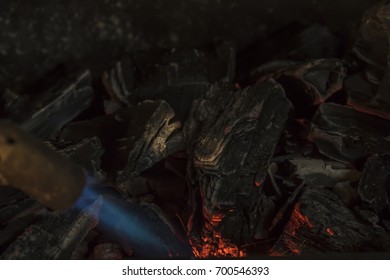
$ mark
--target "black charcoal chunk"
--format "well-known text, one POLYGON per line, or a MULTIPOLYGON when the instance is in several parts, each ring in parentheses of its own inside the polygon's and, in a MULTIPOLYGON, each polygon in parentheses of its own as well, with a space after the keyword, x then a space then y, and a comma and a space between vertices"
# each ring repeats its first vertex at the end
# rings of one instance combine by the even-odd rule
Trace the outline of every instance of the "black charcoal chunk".
POLYGON ((333 159, 345 162, 354 162, 375 153, 390 151, 390 122, 355 110, 350 107, 329 103, 320 106, 311 123, 311 129, 308 139, 315 142, 317 147, 321 153, 333 159))
MULTIPOLYGON (((267 174, 270 161, 284 127, 290 107, 290 103, 287 99, 281 86, 273 82, 266 82, 258 85, 234 92, 226 88, 216 85, 210 88, 204 97, 194 102, 190 117, 184 129, 186 139, 190 146, 190 151, 189 155, 194 175, 192 179, 200 188, 202 200, 200 201, 204 216, 203 231, 210 232, 210 224, 220 238, 229 240, 236 244, 240 244, 253 241, 255 234, 261 232, 259 222, 269 210, 272 203, 263 192, 262 185, 267 174)), ((218 246, 209 251, 210 257, 217 250, 218 246)))
POLYGON ((107 175, 101 168, 101 159, 105 151, 99 138, 97 137, 91 137, 83 140, 76 144, 68 146, 58 151, 60 153, 64 156, 71 159, 78 164, 86 169, 89 175, 96 179, 100 181, 104 181, 107 175))
POLYGON ((26 198, 15 201, 10 200, 7 204, 3 205, 0 205, 0 224, 3 224, 7 222, 7 221, 23 212, 36 207, 40 205, 39 204, 36 200, 26 197, 26 198))
POLYGON ((239 52, 237 58, 237 77, 240 82, 245 82, 248 78, 256 80, 260 77, 256 73, 255 69, 260 65, 271 61, 280 59, 301 61, 311 59, 318 59, 338 57, 339 40, 327 26, 315 24, 311 25, 300 23, 294 23, 284 29, 269 35, 265 38, 261 38, 239 52))
POLYGON ((270 251, 270 255, 275 256, 302 255, 314 255, 334 253, 383 252, 387 252, 390 248, 390 235, 380 228, 375 228, 368 224, 358 219, 352 211, 346 207, 336 194, 325 188, 312 187, 306 189, 292 211, 291 216, 282 233, 270 251))
POLYGON ((148 191, 148 187, 146 179, 140 176, 135 178, 129 183, 129 184, 127 187, 127 191, 130 196, 135 197, 147 194, 149 190, 148 191))
POLYGON ((218 48, 216 54, 195 49, 185 50, 173 50, 168 53, 158 54, 150 52, 142 53, 135 53, 117 62, 112 70, 104 74, 103 80, 107 89, 112 97, 128 105, 135 105, 139 102, 146 100, 165 100, 172 108, 180 120, 184 121, 187 117, 193 100, 200 97, 207 89, 210 83, 222 79, 232 82, 234 76, 235 56, 234 49, 228 45, 223 45, 218 48))
POLYGON ((260 82, 271 78, 275 79, 283 85, 288 94, 289 99, 293 101, 296 106, 302 106, 301 102, 307 100, 307 103, 315 105, 322 103, 335 93, 342 89, 347 70, 342 60, 336 59, 321 59, 304 62, 280 61, 274 61, 261 66, 254 71, 260 82))
POLYGON ((93 98, 93 92, 91 84, 91 77, 89 71, 85 71, 75 77, 70 77, 46 91, 40 94, 34 96, 30 96, 29 99, 16 102, 16 95, 7 94, 8 100, 3 101, 3 109, 5 117, 9 118, 19 123, 21 127, 30 132, 43 139, 49 138, 66 124, 77 116, 91 105, 93 98))
POLYGON ((348 208, 351 208, 356 205, 359 201, 359 195, 357 189, 352 186, 350 181, 345 181, 347 182, 342 182, 338 183, 334 186, 332 190, 339 198, 348 208))
POLYGON ((7 246, 11 242, 19 235, 23 233, 24 230, 34 222, 34 216, 32 215, 26 215, 28 216, 21 217, 13 220, 6 224, 5 227, 0 230, 0 251, 7 246))
POLYGON ((0 259, 24 259, 28 260, 69 259, 90 231, 96 226, 98 221, 91 213, 99 210, 101 206, 101 201, 97 200, 82 212, 74 208, 61 212, 55 212, 49 213, 41 218, 39 222, 34 223, 24 230, 24 232, 0 255, 0 259))
POLYGON ((390 12, 390 8, 386 1, 382 1, 367 11, 363 18, 359 34, 352 49, 350 59, 356 73, 346 80, 346 87, 349 95, 348 104, 357 109, 364 112, 388 119, 390 119, 390 96, 388 93, 390 89, 390 50, 389 46, 390 34, 390 23, 388 19, 390 12))
POLYGON ((362 177, 359 184, 358 189, 359 194, 362 201, 363 201, 367 208, 372 209, 377 214, 381 214, 385 209, 390 210, 389 206, 390 190, 390 155, 379 154, 375 154, 368 159, 365 166, 362 177))
POLYGON ((176 152, 185 148, 182 135, 180 131, 181 123, 174 120, 175 113, 165 101, 145 101, 131 108, 122 109, 111 115, 98 117, 90 120, 71 123, 65 127, 59 136, 60 141, 73 143, 77 143, 85 138, 98 137, 101 139, 105 152, 102 158, 102 169, 108 173, 116 184, 125 184, 145 170, 149 168, 170 154, 176 152))

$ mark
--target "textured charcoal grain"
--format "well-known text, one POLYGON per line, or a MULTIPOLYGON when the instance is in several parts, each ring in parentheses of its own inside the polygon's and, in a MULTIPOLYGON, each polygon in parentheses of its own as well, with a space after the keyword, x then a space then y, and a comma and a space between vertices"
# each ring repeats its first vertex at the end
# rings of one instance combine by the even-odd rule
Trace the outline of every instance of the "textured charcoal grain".
POLYGON ((43 139, 50 138, 53 134, 57 132, 67 123, 76 117, 91 105, 94 97, 93 88, 92 90, 90 71, 85 71, 75 76, 71 76, 58 83, 48 90, 42 93, 25 100, 20 96, 21 102, 14 102, 18 97, 6 95, 7 100, 3 98, 3 109, 5 116, 19 123, 23 129, 43 139))
POLYGON ((102 158, 102 169, 108 173, 116 184, 125 184, 145 170, 149 168, 170 154, 176 152, 185 148, 182 136, 179 130, 181 126, 180 122, 174 120, 175 113, 165 101, 145 101, 131 108, 125 108, 118 111, 111 115, 98 117, 90 120, 82 121, 71 123, 65 127, 59 137, 63 142, 77 143, 87 138, 98 137, 101 139, 105 152, 102 158))
POLYGON ((193 174, 192 180, 200 189, 202 200, 198 201, 203 210, 203 231, 208 231, 210 224, 220 236, 237 244, 253 241, 255 235, 264 238, 263 227, 266 222, 263 215, 271 209, 271 201, 264 193, 261 186, 267 174, 269 163, 285 124, 290 107, 290 103, 286 98, 283 90, 277 83, 266 82, 259 85, 235 92, 216 85, 209 90, 202 99, 197 100, 194 104, 189 119, 184 129, 185 135, 190 147, 189 157, 193 174))
POLYGON ((387 18, 390 13, 390 9, 386 1, 382 1, 370 9, 366 12, 363 18, 358 36, 352 49, 350 59, 352 64, 359 65, 354 72, 346 81, 346 87, 348 91, 348 104, 358 110, 390 120, 390 97, 388 93, 390 86, 390 50, 389 46, 390 32, 390 23, 387 18))
POLYGON ((385 210, 389 211, 390 181, 390 156, 382 154, 375 154, 368 159, 365 166, 362 177, 359 183, 358 190, 361 199, 368 208, 374 211, 379 214, 385 210))
POLYGON ((100 206, 100 202, 96 201, 83 212, 73 208, 62 212, 56 212, 50 213, 38 222, 33 224, 26 228, 22 234, 0 255, 0 259, 35 259, 39 260, 58 259, 69 259, 87 235, 97 224, 97 220, 87 212, 90 211, 97 211, 100 206))
POLYGON ((302 106, 302 101, 306 99, 310 105, 317 105, 324 102, 331 96, 342 89, 347 70, 342 60, 336 59, 320 59, 304 62, 280 61, 275 61, 262 65, 256 70, 256 74, 260 82, 271 78, 275 79, 283 85, 285 89, 289 92, 288 96, 294 103, 298 107, 302 106), (293 90, 297 83, 298 83, 300 90, 293 90), (285 77, 289 78, 291 79, 285 79, 285 77))
POLYGON ((234 74, 235 57, 234 48, 227 46, 222 46, 216 54, 195 49, 183 50, 176 50, 159 55, 157 55, 151 52, 135 53, 118 61, 112 69, 104 74, 103 78, 105 85, 113 100, 118 100, 129 106, 133 106, 140 102, 147 100, 165 100, 171 107, 178 118, 182 121, 186 120, 193 101, 201 96, 207 90, 209 83, 224 79, 232 83, 234 74))
POLYGON ((308 138, 315 143, 319 151, 323 154, 333 159, 345 162, 353 163, 375 153, 390 151, 390 142, 388 137, 390 134, 390 122, 355 110, 349 107, 331 103, 321 104, 311 123, 311 129, 308 138))
POLYGON ((385 252, 390 249, 390 235, 382 228, 374 227, 357 218, 353 211, 347 208, 337 196, 331 191, 324 188, 313 187, 306 189, 296 204, 289 220, 280 236, 269 253, 274 256, 301 255, 308 255, 312 254, 319 255, 330 253, 340 253, 385 252))
POLYGON ((101 159, 105 151, 99 138, 98 137, 94 137, 85 139, 78 143, 59 150, 59 153, 66 157, 71 159, 78 164, 86 169, 90 176, 100 181, 104 181, 107 177, 106 173, 101 168, 101 159))

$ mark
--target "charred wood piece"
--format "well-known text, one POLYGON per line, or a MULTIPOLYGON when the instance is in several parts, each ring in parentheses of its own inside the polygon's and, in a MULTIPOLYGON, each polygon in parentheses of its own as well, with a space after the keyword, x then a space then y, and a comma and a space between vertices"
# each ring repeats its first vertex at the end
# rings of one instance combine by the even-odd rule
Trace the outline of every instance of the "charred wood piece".
POLYGON ((280 236, 270 251, 271 256, 304 255, 334 253, 381 252, 387 252, 390 248, 390 234, 386 233, 383 229, 373 227, 357 219, 354 213, 343 204, 336 194, 325 188, 312 187, 306 189, 296 204, 289 220, 280 236))
POLYGON ((137 176, 143 171, 149 168, 170 154, 178 151, 184 149, 184 144, 182 134, 179 130, 181 126, 180 122, 174 120, 174 113, 168 104, 164 101, 145 101, 131 108, 123 109, 111 115, 99 117, 86 121, 75 122, 70 124, 65 127, 59 137, 60 141, 76 143, 86 138, 97 137, 101 139, 105 152, 102 158, 102 169, 107 172, 109 176, 113 177, 113 181, 118 184, 128 183, 133 178, 137 176))
POLYGON ((339 39, 332 32, 327 26, 315 24, 305 24, 300 22, 298 23, 293 23, 278 32, 271 34, 265 38, 261 38, 238 52, 237 57, 237 74, 239 82, 251 82, 259 78, 256 67, 265 63, 279 59, 301 61, 309 59, 318 59, 336 57, 338 56, 339 39))
POLYGON ((93 137, 91 138, 85 139, 78 143, 73 145, 68 146, 57 151, 64 156, 72 160, 76 163, 85 168, 89 174, 94 178, 100 181, 104 181, 108 175, 101 169, 101 159, 105 151, 99 138, 97 137, 93 137))
POLYGON ((389 203, 390 195, 390 155, 381 155, 377 154, 370 157, 367 161, 364 169, 363 174, 358 187, 358 191, 361 199, 367 208, 371 209, 377 214, 381 214, 385 210, 390 211, 389 203))
POLYGON ((227 46, 220 46, 215 54, 195 49, 187 50, 173 50, 168 53, 158 53, 144 52, 134 53, 130 56, 118 61, 112 70, 103 74, 103 81, 113 100, 118 100, 128 105, 133 106, 145 100, 164 100, 169 104, 181 121, 186 120, 192 104, 193 100, 201 97, 208 87, 210 82, 214 82, 224 78, 231 83, 234 77, 235 55, 233 47, 227 46))
POLYGON ((94 95, 91 83, 91 76, 89 71, 85 71, 75 77, 69 77, 48 90, 42 93, 32 97, 32 99, 28 98, 18 97, 8 91, 4 96, 2 101, 5 117, 9 118, 20 124, 23 129, 43 139, 49 138, 63 127, 67 123, 73 119, 90 106, 93 100, 94 95))
MULTIPOLYGON (((211 256, 220 249, 218 244, 228 241, 235 245, 252 241, 256 238, 264 238, 263 230, 265 221, 264 217, 266 212, 272 209, 272 202, 266 196, 261 187, 268 172, 269 163, 285 124, 290 107, 290 103, 287 99, 281 86, 273 82, 267 82, 235 92, 217 85, 210 88, 203 98, 194 102, 190 117, 184 129, 186 139, 190 146, 190 169, 193 174, 192 180, 200 189, 202 200, 198 202, 202 208, 204 224, 202 228, 203 234, 211 237, 203 237, 213 243, 213 239, 221 239, 213 249, 210 245, 204 254, 211 256)), ((240 254, 239 250, 232 245, 233 254, 240 254)), ((199 240, 194 242, 198 244, 203 243, 199 240)))
POLYGON ((119 244, 109 243, 103 243, 95 246, 93 252, 92 258, 96 260, 119 260, 124 259, 125 256, 123 250, 119 244))
POLYGON ((271 78, 275 79, 283 85, 286 90, 296 87, 290 85, 290 80, 283 79, 286 77, 293 79, 300 82, 300 90, 289 95, 290 100, 298 102, 302 102, 302 99, 309 99, 311 104, 316 105, 322 103, 332 95, 340 90, 343 86, 344 79, 346 75, 346 68, 343 61, 336 59, 322 59, 305 62, 279 61, 271 62, 261 66, 255 71, 259 78, 258 82, 260 82, 271 78), (307 96, 301 96, 301 92, 305 92, 307 96))
POLYGON ((101 200, 97 200, 83 212, 77 209, 72 209, 61 212, 53 212, 42 218, 40 222, 33 224, 24 230, 24 231, 0 256, 1 259, 36 259, 40 260, 55 259, 69 259, 72 255, 74 251, 79 246, 90 231, 96 226, 98 221, 91 213, 98 211, 101 206, 101 200))
POLYGON ((390 87, 390 50, 389 46, 390 34, 390 23, 388 20, 390 13, 390 9, 386 1, 382 1, 367 11, 362 20, 359 35, 351 51, 351 63, 354 67, 356 73, 346 80, 346 88, 348 91, 348 104, 358 110, 383 118, 390 119, 390 95, 388 94, 390 87))
POLYGON ((390 151, 390 122, 355 110, 350 107, 329 103, 320 106, 311 123, 311 130, 308 137, 311 141, 315 142, 318 149, 321 153, 333 159, 345 162, 354 162, 375 153, 390 151))

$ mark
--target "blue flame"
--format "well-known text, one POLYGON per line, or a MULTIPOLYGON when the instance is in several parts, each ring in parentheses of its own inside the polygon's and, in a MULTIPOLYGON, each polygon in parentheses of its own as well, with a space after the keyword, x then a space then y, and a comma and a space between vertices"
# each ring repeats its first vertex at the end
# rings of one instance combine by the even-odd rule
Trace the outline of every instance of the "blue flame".
MULTIPOLYGON (((144 208, 137 204, 128 202, 118 194, 106 187, 99 186, 91 176, 87 181, 87 185, 84 189, 82 194, 75 204, 75 206, 82 211, 86 211, 99 221, 99 228, 110 235, 120 243, 125 248, 131 248, 139 257, 165 258, 171 256, 187 256, 187 249, 171 250, 171 244, 167 245, 166 241, 176 243, 178 242, 173 239, 166 236, 174 234, 160 225, 160 228, 154 224, 159 220, 152 220, 144 208), (88 211, 87 209, 100 198, 102 202, 99 211, 88 211)), ((180 248, 183 244, 179 245, 175 244, 175 249, 180 248)))

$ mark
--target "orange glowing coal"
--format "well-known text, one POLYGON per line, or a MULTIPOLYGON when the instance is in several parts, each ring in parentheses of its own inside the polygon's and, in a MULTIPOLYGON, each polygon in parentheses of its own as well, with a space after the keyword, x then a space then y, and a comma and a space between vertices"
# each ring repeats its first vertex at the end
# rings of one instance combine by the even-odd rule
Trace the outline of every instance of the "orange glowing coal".
POLYGON ((335 233, 331 228, 327 228, 326 231, 330 236, 334 236, 335 234, 335 233))
POLYGON ((313 224, 308 217, 301 213, 300 209, 300 205, 301 204, 297 203, 290 219, 290 228, 289 233, 290 231, 291 235, 296 236, 297 231, 301 228, 304 227, 313 228, 314 226, 313 224))
POLYGON ((270 254, 272 256, 282 256, 286 254, 291 253, 295 255, 300 255, 305 244, 305 241, 302 242, 298 235, 299 231, 300 231, 304 228, 308 228, 310 229, 314 228, 314 225, 310 219, 305 215, 301 212, 300 207, 302 206, 298 202, 295 206, 292 214, 290 220, 286 226, 286 233, 292 237, 286 239, 286 245, 287 249, 285 252, 271 251, 270 254))
POLYGON ((218 237, 214 236, 214 238, 202 237, 202 244, 198 250, 197 246, 193 246, 193 252, 195 257, 200 258, 241 258, 246 256, 246 253, 235 245, 228 241, 218 237))
POLYGON ((202 232, 202 236, 201 240, 189 239, 193 249, 193 253, 195 257, 200 258, 241 258, 246 256, 246 252, 230 241, 226 239, 222 238, 220 234, 213 230, 211 225, 206 225, 206 229, 202 232))

